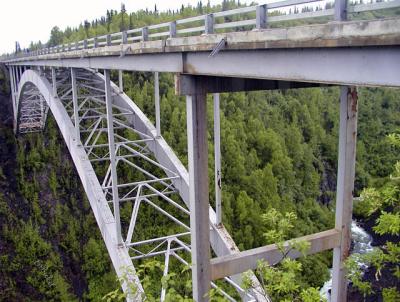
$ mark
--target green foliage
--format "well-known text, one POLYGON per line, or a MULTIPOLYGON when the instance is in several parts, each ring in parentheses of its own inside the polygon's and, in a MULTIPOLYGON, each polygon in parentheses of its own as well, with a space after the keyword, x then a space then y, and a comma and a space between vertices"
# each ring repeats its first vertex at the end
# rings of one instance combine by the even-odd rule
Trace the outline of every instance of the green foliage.
MULTIPOLYGON (((311 287, 304 286, 299 280, 303 271, 302 262, 291 259, 287 257, 290 252, 296 250, 306 256, 310 246, 308 242, 296 240, 291 240, 284 242, 293 229, 297 219, 296 214, 289 212, 282 214, 273 208, 261 216, 265 224, 267 229, 265 236, 267 240, 275 243, 282 256, 281 260, 271 266, 267 262, 260 261, 257 266, 256 273, 260 280, 265 292, 274 301, 289 301, 316 302, 321 300, 318 289, 311 287)), ((248 274, 244 274, 244 288, 249 289, 253 287, 252 282, 248 274)))
MULTIPOLYGON (((308 247, 304 242, 293 241, 283 244, 284 240, 324 230, 333 226, 332 202, 335 195, 335 173, 337 160, 338 106, 338 88, 308 89, 221 94, 221 116, 223 195, 223 221, 241 250, 277 242, 284 260, 275 267, 261 267, 259 272, 278 300, 303 301, 317 301, 317 289, 328 277, 329 254, 321 254, 294 261, 284 258, 292 248, 306 254, 308 247)), ((6 239, 6 254, 0 256, 1 277, 8 286, 4 295, 18 301, 31 300, 79 300, 98 301, 104 296, 106 301, 124 299, 104 245, 87 201, 54 120, 50 116, 44 136, 32 134, 18 140, 16 156, 16 196, 0 194, 0 235, 6 239), (79 287, 86 289, 79 294, 72 285, 78 278, 81 283, 79 287), (28 283, 31 292, 16 285, 28 283), (16 279, 14 275, 22 275, 22 279, 16 279), (33 271, 23 269, 30 265, 33 271)), ((398 182, 400 178, 400 164, 395 165, 397 155, 393 148, 399 144, 398 134, 391 135, 382 142, 381 137, 396 130, 400 116, 398 90, 372 89, 360 89, 360 116, 357 152, 356 196, 367 186, 374 185, 378 189, 365 189, 358 207, 363 216, 384 209, 388 215, 380 217, 376 232, 398 234, 398 213, 390 209, 398 207, 398 182), (391 184, 383 185, 391 172, 391 184)), ((98 35, 154 24, 237 7, 236 1, 231 0, 219 5, 182 6, 180 10, 164 12, 145 10, 129 13, 121 6, 121 12, 108 11, 105 17, 91 21, 86 20, 78 26, 60 30, 56 25, 51 31, 48 46, 78 41, 98 35)), ((162 135, 183 163, 187 166, 186 109, 184 99, 175 95, 172 75, 162 73, 160 77, 162 135)), ((190 272, 176 270, 163 278, 163 265, 151 261, 139 264, 138 270, 149 299, 158 297, 162 282, 167 288, 166 301, 191 301, 190 272)), ((133 73, 124 72, 124 88, 129 97, 154 121, 154 85, 151 73, 133 73)), ((171 226, 167 222, 144 212, 140 219, 146 223, 138 232, 144 237, 171 226)), ((370 261, 381 267, 387 262, 395 263, 398 258, 398 245, 388 243, 385 252, 370 257, 370 261)), ((211 117, 209 123, 210 155, 210 176, 213 168, 212 123, 211 117)), ((126 202, 121 210, 121 218, 126 220, 133 206, 126 202)), ((136 177, 131 169, 125 169, 119 174, 131 179, 136 177)), ((221 300, 218 290, 211 290, 210 299, 217 301, 221 300)), ((0 175, 1 191, 7 172, 1 168, 0 175)), ((207 105, 210 118, 212 115, 212 104, 210 96, 207 105)), ((0 140, 15 144, 14 135, 0 140)), ((5 86, 4 75, 0 71, 0 89, 5 86)), ((95 166, 96 172, 105 172, 105 165, 95 166)), ((32 50, 43 46, 40 41, 31 45, 32 50)), ((393 297, 392 288, 383 292, 388 297, 393 297)), ((214 187, 210 183, 212 204, 214 187)), ((398 267, 392 274, 400 276, 398 267)), ((106 137, 101 137, 99 142, 107 142, 106 137)), ((273 26, 287 26, 287 22, 273 26)), ((297 20, 294 25, 304 23, 297 20)))
MULTIPOLYGON (((376 233, 380 235, 394 235, 399 236, 400 232, 400 202, 399 161, 394 166, 393 173, 388 182, 378 189, 370 188, 364 190, 358 205, 359 208, 364 207, 362 214, 367 215, 379 214, 376 220, 376 224, 373 228, 376 233)), ((375 248, 372 252, 361 255, 356 254, 351 256, 346 263, 349 277, 353 284, 365 297, 374 292, 369 282, 363 280, 363 273, 359 265, 360 261, 367 263, 376 269, 375 279, 379 280, 384 269, 388 267, 394 267, 391 272, 395 280, 400 281, 400 243, 388 240, 385 246, 375 248)), ((382 294, 384 301, 398 301, 400 294, 395 287, 388 288, 382 287, 382 294)), ((400 148, 400 136, 397 134, 389 134, 388 139, 393 147, 400 148)))

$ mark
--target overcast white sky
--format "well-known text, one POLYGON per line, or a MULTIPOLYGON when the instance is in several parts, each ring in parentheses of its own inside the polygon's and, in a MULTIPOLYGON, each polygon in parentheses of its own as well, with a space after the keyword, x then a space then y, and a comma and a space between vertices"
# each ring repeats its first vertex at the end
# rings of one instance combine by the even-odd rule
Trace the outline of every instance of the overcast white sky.
MULTIPOLYGON (((125 4, 127 11, 130 12, 146 8, 153 9, 156 3, 158 10, 175 9, 180 8, 182 4, 189 4, 196 5, 198 0, 127 0, 123 1, 117 0, 0 0, 0 54, 7 52, 12 52, 15 48, 15 41, 19 41, 21 47, 27 47, 31 41, 38 41, 47 42, 49 37, 51 28, 56 25, 63 29, 67 26, 77 26, 86 19, 91 20, 105 15, 107 9, 114 9, 119 11, 121 6, 121 1, 125 4)), ((211 4, 217 4, 222 2, 222 0, 210 0, 211 4)), ((241 0, 241 3, 250 3, 253 1, 247 0, 241 0)), ((207 0, 203 0, 203 4, 207 3, 207 0)))

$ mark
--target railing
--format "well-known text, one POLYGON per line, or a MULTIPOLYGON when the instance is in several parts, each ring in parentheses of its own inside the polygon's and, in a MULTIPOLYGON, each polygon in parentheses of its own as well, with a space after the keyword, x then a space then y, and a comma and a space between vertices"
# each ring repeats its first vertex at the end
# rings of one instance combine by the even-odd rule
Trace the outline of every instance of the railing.
MULTIPOLYGON (((272 23, 297 20, 331 16, 335 13, 333 8, 298 13, 271 15, 272 11, 287 7, 324 1, 322 0, 285 0, 283 1, 267 4, 245 7, 182 19, 164 23, 129 30, 95 37, 83 40, 77 42, 48 47, 29 52, 25 51, 16 55, 5 57, 8 58, 23 57, 50 54, 87 49, 92 49, 100 47, 118 45, 153 40, 198 34, 208 34, 217 33, 221 31, 228 31, 253 30, 260 30, 265 29, 272 23), (233 21, 229 21, 229 17, 239 17, 243 20, 233 21)), ((391 1, 351 5, 348 8, 348 13, 359 13, 376 10, 400 7, 400 0, 393 0, 391 1)))

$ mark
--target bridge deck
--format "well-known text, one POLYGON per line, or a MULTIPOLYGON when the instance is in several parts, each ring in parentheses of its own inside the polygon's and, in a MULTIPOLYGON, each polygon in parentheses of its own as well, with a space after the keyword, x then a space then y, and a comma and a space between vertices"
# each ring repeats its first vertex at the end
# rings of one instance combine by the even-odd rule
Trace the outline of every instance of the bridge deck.
POLYGON ((322 48, 345 47, 374 46, 400 45, 400 18, 392 18, 390 19, 368 20, 364 21, 332 22, 325 24, 308 25, 285 28, 278 28, 240 32, 235 32, 171 38, 165 40, 147 41, 87 49, 67 51, 62 53, 55 53, 11 60, 12 62, 23 61, 90 57, 113 56, 120 56, 122 51, 125 55, 133 55, 161 53, 192 52, 211 51, 222 39, 226 40, 225 50, 243 50, 289 48, 322 48))

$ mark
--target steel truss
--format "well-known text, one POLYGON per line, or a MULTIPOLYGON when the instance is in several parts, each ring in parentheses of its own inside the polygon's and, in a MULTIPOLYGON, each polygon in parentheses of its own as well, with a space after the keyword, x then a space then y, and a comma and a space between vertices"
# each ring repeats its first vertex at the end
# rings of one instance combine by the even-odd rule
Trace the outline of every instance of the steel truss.
MULTIPOLYGON (((136 283, 139 294, 131 295, 128 300, 141 300, 143 290, 133 265, 140 265, 150 258, 156 258, 164 263, 162 276, 181 271, 184 266, 189 266, 191 257, 190 228, 190 214, 188 198, 188 175, 186 170, 161 136, 159 128, 155 128, 135 104, 115 85, 110 80, 110 72, 105 70, 105 76, 88 69, 46 69, 39 72, 28 70, 21 78, 18 88, 18 105, 19 111, 17 127, 20 134, 44 129, 48 108, 57 105, 70 120, 63 125, 57 117, 57 111, 53 112, 66 141, 79 173, 92 206, 105 213, 105 217, 97 219, 116 271, 119 276, 126 274, 123 267, 117 266, 122 262, 133 268, 128 279, 136 283), (80 160, 85 160, 93 172, 81 171, 74 157, 74 148, 78 148, 81 152, 80 160), (101 188, 102 196, 93 201, 89 186, 101 188), (110 231, 115 237, 112 243, 102 230, 105 224, 110 227, 110 231), (155 220, 151 222, 142 220, 144 213, 155 220), (130 258, 123 261, 116 261, 122 254, 130 258), (154 227, 155 221, 163 223, 162 227, 154 227), (147 227, 156 232, 152 234, 146 234, 147 227), (99 205, 99 198, 105 201, 99 205), (44 92, 41 85, 48 89, 44 92)), ((210 241, 215 254, 221 256, 236 252, 237 248, 223 226, 216 222, 215 212, 210 208, 210 241)), ((211 283, 211 287, 217 289, 229 302, 235 300, 228 288, 233 287, 245 301, 265 300, 259 295, 260 287, 252 291, 245 291, 240 285, 240 274, 232 277, 224 277, 225 285, 211 283)), ((167 288, 160 285, 160 301, 165 301, 167 288)), ((129 285, 122 283, 123 289, 129 293, 129 285)))

